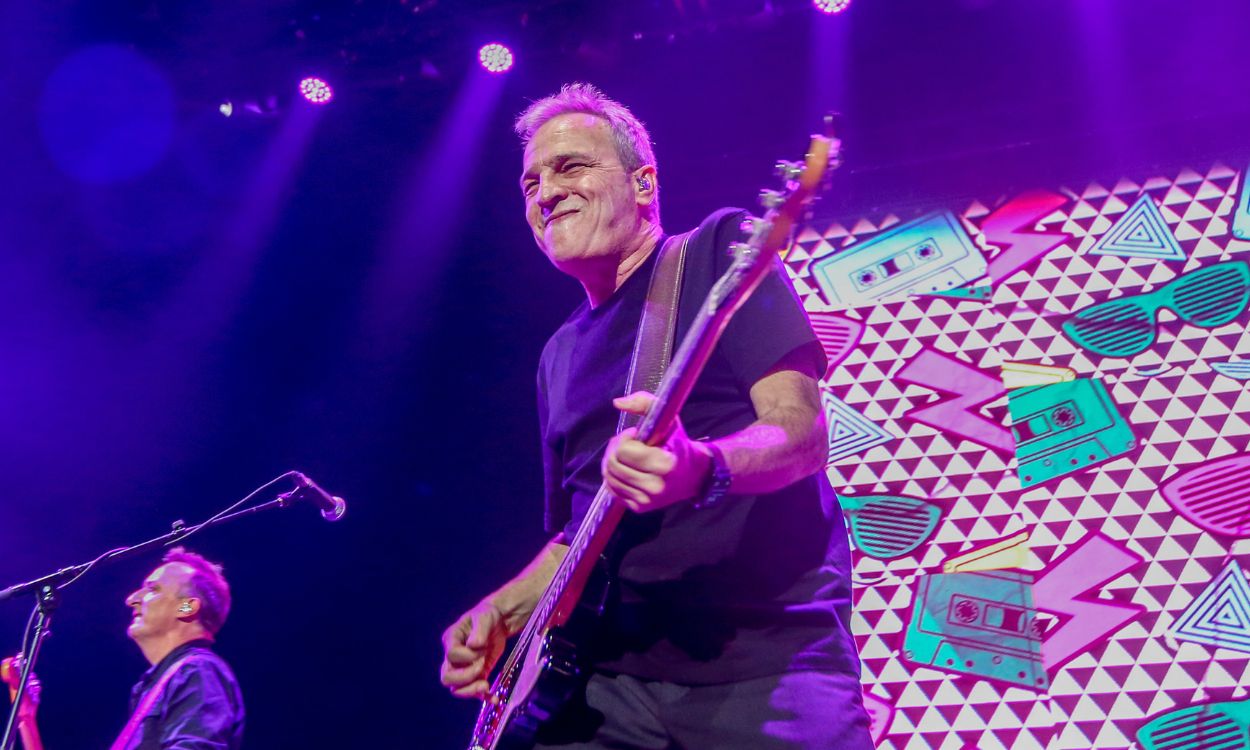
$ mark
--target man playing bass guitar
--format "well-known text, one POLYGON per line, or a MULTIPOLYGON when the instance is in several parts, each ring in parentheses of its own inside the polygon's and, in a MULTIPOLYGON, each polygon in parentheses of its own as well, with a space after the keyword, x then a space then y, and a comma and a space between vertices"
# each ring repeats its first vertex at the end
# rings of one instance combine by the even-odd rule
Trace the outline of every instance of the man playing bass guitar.
MULTIPOLYGON (((589 677, 583 696, 541 727, 536 748, 867 750, 872 747, 860 691, 858 658, 849 629, 851 593, 848 543, 837 500, 820 475, 828 444, 817 384, 825 357, 784 274, 770 273, 730 321, 665 442, 653 447, 635 438, 633 428, 615 436, 619 410, 642 415, 653 399, 648 393, 624 394, 635 336, 657 253, 667 238, 660 221, 660 183, 649 134, 627 108, 586 84, 573 84, 527 108, 515 125, 525 147, 521 186, 528 224, 550 263, 582 284, 587 299, 551 337, 542 354, 538 375, 540 423, 546 480, 545 523, 554 537, 523 571, 459 618, 445 633, 441 680, 458 697, 487 698, 491 671, 510 637, 521 632, 560 565, 601 484, 629 509, 616 532, 610 552, 612 587, 582 655, 589 677)), ((678 336, 689 327, 709 289, 730 264, 728 245, 741 238, 742 211, 721 210, 706 218, 687 240, 677 321, 678 336)))

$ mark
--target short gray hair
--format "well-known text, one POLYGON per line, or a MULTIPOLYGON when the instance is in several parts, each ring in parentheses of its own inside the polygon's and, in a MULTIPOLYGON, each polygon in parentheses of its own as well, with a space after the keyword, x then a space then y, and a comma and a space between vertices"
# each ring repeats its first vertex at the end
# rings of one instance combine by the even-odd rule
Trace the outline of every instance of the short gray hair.
POLYGON ((528 144, 538 130, 548 121, 560 115, 571 113, 585 113, 602 118, 609 126, 618 158, 627 171, 632 172, 645 165, 656 165, 651 138, 644 124, 624 105, 608 97, 592 84, 578 82, 564 85, 559 92, 534 102, 519 115, 514 127, 524 146, 528 144))
POLYGON ((192 570, 192 574, 178 595, 192 597, 200 600, 199 620, 203 626, 214 637, 225 622, 231 608, 231 596, 228 584, 224 577, 222 566, 209 561, 202 556, 179 546, 168 550, 161 562, 168 563, 179 563, 189 566, 192 570))

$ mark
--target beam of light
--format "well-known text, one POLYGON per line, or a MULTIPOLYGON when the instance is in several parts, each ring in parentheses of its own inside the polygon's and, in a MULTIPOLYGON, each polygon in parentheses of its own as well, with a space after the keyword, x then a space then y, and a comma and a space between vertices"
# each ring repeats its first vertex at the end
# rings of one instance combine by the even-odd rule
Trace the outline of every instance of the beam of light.
MULTIPOLYGON (((853 108, 850 85, 851 73, 855 62, 850 53, 853 18, 849 15, 836 17, 830 16, 810 25, 808 108, 805 114, 805 121, 813 125, 829 112, 845 112, 853 108)), ((847 138, 847 133, 842 133, 842 138, 847 138)))
POLYGON ((510 49, 501 43, 489 43, 479 49, 479 61, 483 68, 492 73, 503 73, 512 68, 514 61, 514 56, 510 49))
MULTIPOLYGON (((1129 29, 1127 11, 1111 0, 1087 0, 1083 2, 1057 6, 1070 16, 1070 27, 1077 32, 1079 42, 1073 48, 1081 73, 1074 88, 1083 96, 1075 103, 1072 114, 1086 119, 1085 130, 1091 134, 1090 148, 1121 161, 1133 159, 1136 129, 1122 126, 1135 119, 1134 91, 1138 86, 1133 82, 1140 73, 1128 64, 1133 58, 1129 53, 1135 36, 1129 29)), ((1183 111, 1183 103, 1176 101, 1168 104, 1175 111, 1183 111)), ((1040 61, 1048 51, 1037 50, 1040 61)))
POLYGON ((822 12, 829 14, 839 13, 847 9, 850 4, 851 0, 813 0, 813 4, 816 9, 822 12))
POLYGON ((319 105, 323 105, 328 103, 333 99, 334 93, 332 87, 323 79, 313 76, 302 78, 299 84, 299 90, 301 94, 308 102, 319 105))
POLYGON ((404 315, 414 302, 428 297, 437 287, 451 247, 462 230, 472 180, 481 157, 482 144, 495 107, 503 89, 503 78, 479 73, 468 76, 435 133, 412 163, 402 191, 397 197, 395 220, 384 236, 379 264, 371 275, 369 296, 379 307, 371 312, 366 326, 380 332, 389 332, 406 339, 412 320, 393 320, 392 314, 404 315))
MULTIPOLYGON (((328 390, 352 408, 343 411, 346 422, 335 427, 346 434, 360 432, 360 426, 389 420, 387 409, 395 389, 406 386, 385 377, 416 345, 430 324, 458 239, 467 227, 472 186, 481 161, 486 133, 498 120, 491 115, 498 104, 506 79, 480 71, 470 72, 434 131, 411 160, 406 176, 395 190, 390 224, 382 231, 375 261, 364 282, 352 345, 328 390), (365 393, 358 385, 365 379, 375 385, 365 393)), ((367 440, 362 440, 359 449, 368 450, 367 440)))
POLYGON ((270 241, 312 141, 322 110, 314 107, 292 107, 286 113, 280 129, 274 133, 260 161, 253 169, 238 201, 236 213, 222 229, 220 242, 213 252, 208 253, 177 293, 162 317, 169 329, 152 333, 154 341, 165 341, 167 347, 184 347, 178 358, 192 369, 201 365, 202 349, 221 339, 239 309, 256 267, 259 255, 270 241))

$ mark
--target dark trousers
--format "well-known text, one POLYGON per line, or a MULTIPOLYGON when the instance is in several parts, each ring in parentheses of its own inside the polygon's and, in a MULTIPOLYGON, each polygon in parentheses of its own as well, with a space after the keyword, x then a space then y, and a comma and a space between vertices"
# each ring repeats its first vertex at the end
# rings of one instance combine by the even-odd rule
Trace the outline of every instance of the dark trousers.
POLYGON ((873 750, 858 680, 852 675, 812 672, 796 672, 720 685, 684 686, 665 682, 645 681, 623 675, 592 675, 586 690, 587 709, 570 713, 550 726, 535 750, 873 750))

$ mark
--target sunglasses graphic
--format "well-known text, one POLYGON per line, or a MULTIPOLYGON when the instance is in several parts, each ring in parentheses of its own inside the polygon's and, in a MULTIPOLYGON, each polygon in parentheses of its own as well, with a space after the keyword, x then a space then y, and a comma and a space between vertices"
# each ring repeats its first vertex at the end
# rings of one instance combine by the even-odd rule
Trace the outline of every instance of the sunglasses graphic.
POLYGON ((1169 309, 1186 323, 1204 328, 1215 328, 1231 322, 1244 311, 1250 301, 1250 265, 1243 261, 1229 261, 1193 270, 1178 277, 1159 289, 1146 293, 1122 297, 1089 306, 1073 314, 1062 326, 1064 332, 1074 343, 1090 352, 1109 357, 1129 357, 1145 351, 1155 342, 1157 333, 1157 315, 1160 309, 1169 309))
POLYGON ((846 357, 850 355, 861 339, 865 327, 862 322, 836 314, 821 312, 809 313, 809 320, 815 333, 825 352, 827 361, 827 370, 823 377, 827 378, 846 357))
POLYGON ((1160 486, 1161 495, 1178 512, 1191 522, 1210 533, 1238 538, 1250 538, 1250 452, 1220 459, 1185 471, 1169 479, 1160 486))
POLYGON ((941 515, 941 507, 919 498, 901 496, 862 496, 840 495, 839 500, 843 509, 849 515, 851 535, 858 550, 873 558, 887 560, 907 555, 916 549, 933 534, 941 515))
POLYGON ((1191 705, 1159 715, 1140 728, 1137 733, 1137 739, 1143 750, 1229 750, 1248 747, 1250 740, 1250 701, 1244 700, 1191 705))

